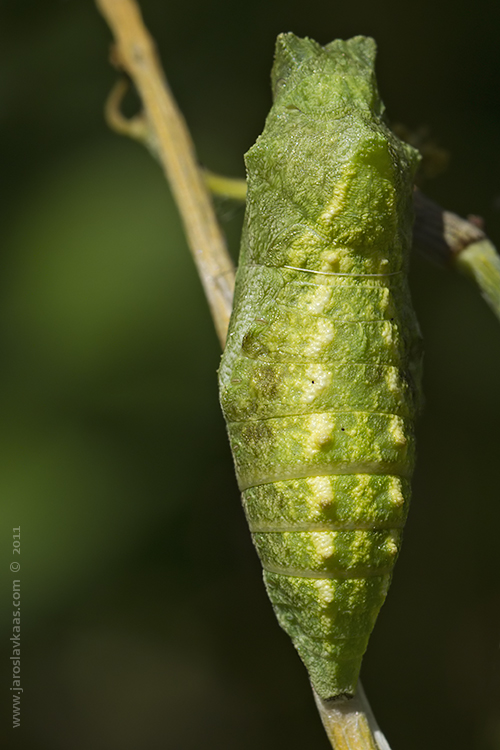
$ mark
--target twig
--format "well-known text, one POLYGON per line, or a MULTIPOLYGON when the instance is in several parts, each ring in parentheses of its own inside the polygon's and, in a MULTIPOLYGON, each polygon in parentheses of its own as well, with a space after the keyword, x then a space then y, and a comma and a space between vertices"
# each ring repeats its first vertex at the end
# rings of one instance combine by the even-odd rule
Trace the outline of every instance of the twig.
MULTIPOLYGON (((144 113, 142 112, 133 117, 126 117, 122 114, 121 109, 122 100, 130 87, 129 78, 123 77, 118 80, 108 96, 105 106, 104 112, 106 121, 109 127, 118 133, 139 141, 148 147, 152 147, 152 138, 153 134, 149 123, 144 113)), ((160 154, 156 154, 158 159, 160 154)))
MULTIPOLYGON (((139 8, 133 0, 96 0, 97 5, 113 32, 116 42, 113 61, 129 74, 137 89, 145 110, 144 117, 134 118, 136 137, 140 137, 154 147, 169 182, 183 221, 190 248, 202 282, 220 342, 224 346, 232 304, 234 285, 234 267, 226 248, 203 177, 197 163, 193 145, 183 118, 172 96, 158 58, 153 40, 144 25, 139 8), (150 130, 144 127, 146 122, 150 130)), ((128 132, 123 119, 117 118, 113 124, 120 131, 130 135, 134 125, 128 132)), ((108 102, 108 119, 116 113, 108 102)))
POLYGON ((378 750, 364 713, 360 711, 358 705, 352 705, 355 699, 351 699, 340 706, 333 706, 327 709, 316 696, 316 703, 326 732, 332 746, 336 750, 378 750))
POLYGON ((204 177, 208 188, 212 194, 225 198, 244 203, 246 199, 247 187, 246 180, 238 178, 229 178, 204 169, 204 177))
POLYGON ((484 240, 471 244, 457 255, 456 266, 461 272, 470 277, 478 284, 483 297, 499 319, 500 317, 500 258, 495 248, 486 237, 484 240))
POLYGON ((415 189, 414 194, 415 221, 413 237, 413 247, 430 260, 443 267, 454 268, 473 279, 477 284, 482 295, 497 317, 500 318, 500 258, 494 246, 478 224, 447 211, 415 189))
POLYGON ((326 732, 334 750, 390 750, 389 744, 379 728, 360 682, 359 681, 356 694, 352 699, 332 703, 324 701, 313 691, 316 704, 326 732))

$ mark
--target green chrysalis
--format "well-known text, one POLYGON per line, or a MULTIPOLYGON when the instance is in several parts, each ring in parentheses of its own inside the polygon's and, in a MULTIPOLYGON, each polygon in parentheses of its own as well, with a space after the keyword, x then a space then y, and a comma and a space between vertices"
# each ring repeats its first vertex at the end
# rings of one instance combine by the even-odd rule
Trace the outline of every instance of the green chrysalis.
POLYGON ((233 312, 219 374, 221 398, 245 512, 264 571, 264 581, 280 625, 287 631, 307 668, 316 692, 324 699, 353 695, 367 642, 388 589, 407 514, 414 457, 414 419, 418 409, 421 356, 420 336, 410 299, 407 276, 412 224, 412 187, 419 154, 393 134, 386 125, 374 75, 375 42, 362 36, 324 46, 286 33, 278 37, 272 77, 274 101, 261 136, 246 155, 248 194, 233 312))

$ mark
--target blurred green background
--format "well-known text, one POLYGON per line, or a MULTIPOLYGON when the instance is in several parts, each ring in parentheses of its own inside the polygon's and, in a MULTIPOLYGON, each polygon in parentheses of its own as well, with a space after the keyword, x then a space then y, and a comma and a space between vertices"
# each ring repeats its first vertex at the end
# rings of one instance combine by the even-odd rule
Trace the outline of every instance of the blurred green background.
MULTIPOLYGON (((110 33, 90 0, 3 0, 0 5, 2 166, 0 308, 0 494, 2 502, 0 587, 1 747, 37 750, 157 750, 328 748, 299 658, 274 620, 241 510, 216 389, 219 348, 171 196, 158 166, 140 146, 107 132, 102 106, 116 75, 107 63, 110 33), (22 727, 12 731, 10 651, 12 578, 22 583, 22 727), (10 573, 12 526, 22 527, 21 573, 10 573)), ((426 409, 419 426, 419 459, 412 510, 391 592, 375 629, 363 669, 364 685, 393 750, 497 750, 500 746, 500 452, 500 326, 469 282, 414 260, 414 298, 426 341, 426 409)), ((483 215, 491 238, 500 244, 500 6, 493 1, 397 3, 259 0, 253 3, 141 0, 145 18, 158 43, 171 86, 191 128, 201 161, 214 170, 242 177, 242 155, 261 130, 270 102, 269 78, 275 35, 286 30, 324 42, 361 33, 374 36, 379 45, 378 76, 389 117, 414 129, 424 124, 452 157, 447 173, 424 186, 427 194, 457 212, 483 215)), ((242 211, 223 205, 222 222, 236 255, 242 211)))

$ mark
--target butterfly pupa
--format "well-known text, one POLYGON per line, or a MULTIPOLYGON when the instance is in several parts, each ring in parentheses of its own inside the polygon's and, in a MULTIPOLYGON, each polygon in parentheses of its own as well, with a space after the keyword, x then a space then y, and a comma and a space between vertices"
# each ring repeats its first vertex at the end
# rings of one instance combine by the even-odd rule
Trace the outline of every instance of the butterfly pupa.
POLYGON ((414 422, 419 403, 421 359, 420 335, 411 304, 407 277, 412 225, 412 187, 419 156, 413 148, 398 139, 386 125, 374 73, 375 43, 370 37, 336 40, 324 47, 311 40, 285 34, 278 37, 272 77, 274 101, 262 134, 246 155, 248 193, 232 317, 219 372, 220 394, 245 513, 262 566, 265 584, 280 625, 290 635, 318 695, 325 699, 354 695, 367 642, 388 589, 407 514, 415 455, 414 422))

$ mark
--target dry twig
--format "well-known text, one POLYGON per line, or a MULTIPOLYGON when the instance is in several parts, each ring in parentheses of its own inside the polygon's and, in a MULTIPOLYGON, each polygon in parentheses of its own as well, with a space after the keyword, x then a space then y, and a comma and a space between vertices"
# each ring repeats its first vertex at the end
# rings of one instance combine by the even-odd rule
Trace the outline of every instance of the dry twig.
POLYGON ((481 220, 465 219, 442 208, 415 188, 414 195, 415 221, 413 235, 413 247, 430 260, 442 267, 456 269, 476 282, 483 297, 495 314, 500 320, 500 258, 495 247, 483 231, 481 220))
POLYGON ((153 40, 144 25, 139 8, 133 0, 96 0, 96 4, 107 21, 114 35, 116 44, 112 61, 127 73, 134 83, 143 103, 144 114, 134 118, 127 129, 125 118, 118 116, 116 103, 120 101, 121 91, 115 92, 115 100, 108 101, 108 121, 118 130, 146 141, 155 151, 162 165, 180 211, 188 240, 207 298, 220 342, 224 346, 231 309, 234 284, 234 269, 213 209, 210 197, 196 159, 193 145, 184 120, 173 98, 159 61, 153 40))

